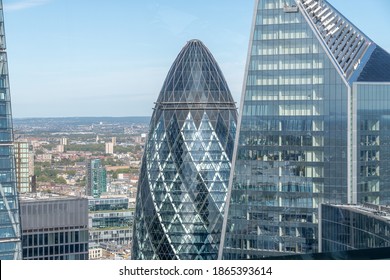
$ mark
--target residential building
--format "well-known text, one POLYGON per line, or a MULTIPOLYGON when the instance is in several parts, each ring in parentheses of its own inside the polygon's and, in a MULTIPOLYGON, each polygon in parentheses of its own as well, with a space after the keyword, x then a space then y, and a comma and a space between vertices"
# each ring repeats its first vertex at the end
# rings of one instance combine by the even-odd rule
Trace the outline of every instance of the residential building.
POLYGON ((108 142, 109 143, 105 143, 105 153, 108 154, 114 154, 114 143, 108 142))
POLYGON ((87 166, 86 185, 86 195, 89 196, 96 197, 100 197, 101 194, 106 192, 107 190, 107 184, 106 179, 107 181, 106 169, 102 166, 101 161, 100 159, 90 159, 88 162, 87 166))
POLYGON ((63 137, 63 138, 60 139, 60 143, 59 144, 64 146, 68 145, 68 138, 63 137))
POLYGON ((16 173, 17 189, 19 193, 24 193, 32 191, 31 178, 34 174, 34 155, 29 142, 25 141, 14 141, 15 164, 16 168, 16 173))
POLYGON ((18 196, 16 183, 15 164, 13 141, 13 132, 11 102, 6 45, 4 28, 3 5, 1 0, 0 1, 0 260, 21 259, 21 237, 18 196))
POLYGON ((23 259, 28 260, 88 260, 88 199, 79 197, 72 197, 37 193, 35 194, 25 194, 21 196, 20 204, 21 210, 21 223, 23 231, 22 235, 23 259))
POLYGON ((238 125, 228 196, 228 212, 223 226, 224 244, 220 248, 219 259, 254 259, 300 253, 311 254, 319 251, 318 210, 320 203, 346 204, 366 202, 380 204, 390 204, 389 156, 390 100, 390 55, 377 45, 325 0, 258 0, 256 1, 238 125))
POLYGON ((38 162, 52 162, 53 158, 53 155, 51 154, 38 154, 35 156, 35 160, 38 162))
POLYGON ((220 242, 223 217, 236 127, 237 111, 232 97, 222 73, 211 53, 200 40, 191 40, 183 48, 172 65, 158 98, 153 113, 140 172, 137 196, 132 255, 133 259, 155 260, 159 259, 188 259, 216 259, 220 242))
POLYGON ((57 145, 56 152, 60 153, 64 153, 65 151, 65 146, 63 145, 57 145))
POLYGON ((94 244, 94 245, 91 246, 90 244, 89 249, 89 260, 95 260, 102 259, 103 257, 103 248, 101 248, 98 244, 94 244))
POLYGON ((361 205, 341 205, 321 204, 319 214, 319 238, 320 252, 334 252, 352 250, 376 248, 390 247, 390 207, 366 203, 361 205))

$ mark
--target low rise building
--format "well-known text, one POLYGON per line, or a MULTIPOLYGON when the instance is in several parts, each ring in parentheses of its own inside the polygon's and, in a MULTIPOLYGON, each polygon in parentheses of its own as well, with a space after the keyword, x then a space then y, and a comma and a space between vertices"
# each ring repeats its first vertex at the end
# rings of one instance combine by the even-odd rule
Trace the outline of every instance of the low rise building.
POLYGON ((320 208, 319 225, 319 238, 320 252, 331 252, 351 250, 390 247, 390 207, 366 203, 362 205, 338 205, 322 204, 320 208))
POLYGON ((88 260, 88 201, 86 198, 44 194, 38 193, 36 194, 25 194, 20 197, 22 239, 23 259, 28 260, 88 260))
POLYGON ((89 240, 90 244, 96 244, 100 245, 105 244, 111 244, 120 248, 126 248, 130 246, 132 238, 132 232, 134 216, 134 209, 129 208, 129 199, 126 197, 104 197, 100 198, 89 198, 89 240))

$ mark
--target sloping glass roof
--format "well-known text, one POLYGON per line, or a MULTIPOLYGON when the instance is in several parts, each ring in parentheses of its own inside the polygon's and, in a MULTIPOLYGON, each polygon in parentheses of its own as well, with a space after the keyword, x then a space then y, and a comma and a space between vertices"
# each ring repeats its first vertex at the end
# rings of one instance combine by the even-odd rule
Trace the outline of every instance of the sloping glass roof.
POLYGON ((382 47, 377 46, 362 71, 357 81, 368 82, 390 82, 390 54, 381 48, 382 47))
POLYGON ((343 74, 346 79, 350 84, 355 81, 362 81, 383 82, 390 81, 390 54, 378 46, 349 21, 331 5, 326 0, 296 0, 298 5, 314 28, 343 74))
POLYGON ((374 43, 325 0, 297 0, 297 3, 311 22, 318 34, 322 39, 331 54, 343 73, 348 81, 364 60, 364 56, 369 54, 369 48, 374 43))

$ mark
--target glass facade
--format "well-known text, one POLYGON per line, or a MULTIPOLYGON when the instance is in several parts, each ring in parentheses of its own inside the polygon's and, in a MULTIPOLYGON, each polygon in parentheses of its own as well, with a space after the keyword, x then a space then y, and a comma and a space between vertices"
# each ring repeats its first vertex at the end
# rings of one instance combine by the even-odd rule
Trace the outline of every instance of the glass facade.
POLYGON ((94 198, 100 197, 101 194, 107 191, 106 175, 106 171, 104 167, 102 166, 101 161, 100 159, 91 159, 88 163, 87 168, 86 191, 86 195, 96 197, 94 198))
POLYGON ((12 122, 11 103, 6 49, 4 27, 3 8, 2 1, 0 1, 0 260, 17 259, 21 259, 21 241, 20 224, 18 196, 16 186, 15 163, 13 145, 13 129, 12 122))
POLYGON ((88 202, 89 206, 89 245, 107 243, 118 245, 130 245, 132 238, 132 232, 134 217, 134 209, 129 209, 129 199, 126 197, 109 197, 105 198, 90 198, 88 202))
POLYGON ((114 197, 108 198, 110 197, 107 198, 90 198, 88 201, 89 212, 90 210, 91 212, 98 211, 119 210, 124 210, 129 208, 129 198, 125 197, 114 197))
POLYGON ((133 211, 127 210, 128 211, 125 210, 121 211, 98 212, 94 212, 90 213, 89 218, 90 222, 89 224, 90 228, 112 228, 123 227, 127 228, 131 226, 133 223, 133 219, 134 215, 133 211))
POLYGON ((223 217, 225 206, 226 194, 230 172, 237 117, 236 107, 223 75, 211 53, 199 40, 191 40, 184 47, 171 67, 157 101, 152 118, 141 169, 140 179, 138 188, 133 243, 133 259, 216 259, 220 242, 223 217))
POLYGON ((356 82, 353 88, 353 99, 354 109, 353 120, 356 125, 356 130, 354 130, 356 141, 356 178, 356 199, 357 203, 362 203, 366 202, 384 205, 390 205, 390 83, 378 83, 356 82))
POLYGON ((351 205, 327 205, 323 204, 320 209, 321 217, 320 224, 321 234, 320 238, 321 246, 321 252, 331 252, 351 250, 361 249, 376 248, 390 247, 390 219, 388 215, 390 215, 390 207, 366 204, 361 206, 351 205))
MULTIPOLYGON (((379 175, 377 166, 386 165, 387 159, 382 162, 358 162, 358 156, 373 159, 377 156, 376 149, 381 149, 384 155, 390 146, 366 146, 363 154, 357 148, 357 134, 364 134, 367 144, 380 138, 375 136, 386 131, 356 132, 358 114, 362 113, 362 109, 357 109, 355 100, 364 93, 355 94, 353 85, 357 80, 371 82, 373 76, 382 80, 390 79, 389 69, 379 76, 368 74, 373 69, 378 70, 375 64, 380 60, 376 56, 383 57, 381 67, 385 67, 389 56, 376 45, 324 0, 257 0, 256 4, 240 111, 240 115, 232 166, 233 177, 229 185, 227 205, 228 209, 223 228, 224 244, 220 247, 219 259, 254 259, 299 253, 306 254, 318 252, 318 208, 321 203, 356 203, 358 199, 377 203, 387 199, 388 194, 380 192, 375 182, 379 175), (363 186, 367 189, 366 194, 360 193, 363 186), (363 181, 369 182, 364 186, 363 181)), ((377 129, 374 122, 372 102, 363 102, 370 111, 366 111, 364 118, 368 127, 377 129)), ((389 102, 390 95, 383 92, 379 97, 389 102)), ((366 91, 370 99, 378 99, 370 94, 370 89, 366 91)), ((380 190, 386 190, 389 185, 382 185, 380 190)))

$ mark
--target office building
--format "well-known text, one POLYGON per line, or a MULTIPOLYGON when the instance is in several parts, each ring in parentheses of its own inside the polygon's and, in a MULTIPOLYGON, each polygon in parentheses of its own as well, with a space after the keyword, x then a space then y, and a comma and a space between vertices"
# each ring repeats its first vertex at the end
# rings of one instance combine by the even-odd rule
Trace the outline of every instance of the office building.
POLYGON ((85 198, 60 196, 37 193, 35 194, 22 194, 20 203, 21 214, 23 258, 25 260, 88 260, 88 200, 85 198))
POLYGON ((353 250, 390 247, 390 207, 366 203, 361 205, 337 205, 321 204, 319 214, 319 238, 320 252, 333 252, 353 250))
POLYGON ((377 45, 325 0, 258 0, 256 2, 240 110, 240 115, 228 195, 228 213, 224 222, 224 243, 220 250, 219 259, 255 259, 289 254, 318 252, 318 208, 321 203, 343 204, 368 202, 378 204, 388 204, 390 200, 389 160, 390 94, 390 55, 377 45))
POLYGON ((13 131, 12 118, 11 103, 7 57, 5 35, 4 28, 3 5, 1 0, 0 1, 0 260, 17 259, 21 259, 21 239, 18 196, 16 184, 15 164, 13 144, 13 131))
POLYGON ((89 206, 89 243, 98 246, 103 243, 108 244, 112 244, 116 246, 120 246, 123 248, 129 248, 131 243, 133 230, 134 209, 129 208, 129 199, 126 197, 102 197, 100 198, 90 198, 88 202, 89 206))
POLYGON ((153 113, 141 168, 137 194, 133 246, 133 259, 181 259, 216 259, 220 242, 223 216, 236 128, 237 111, 229 89, 221 71, 209 50, 198 40, 191 40, 183 48, 171 67, 156 103, 153 113))
POLYGON ((34 173, 34 154, 32 150, 31 145, 26 141, 15 141, 14 144, 15 161, 16 171, 17 189, 19 193, 26 193, 32 191, 32 187, 31 180, 34 173))
POLYGON ((103 193, 107 192, 106 171, 105 167, 102 166, 101 161, 100 159, 92 159, 87 162, 86 194, 87 196, 98 197, 103 193))

